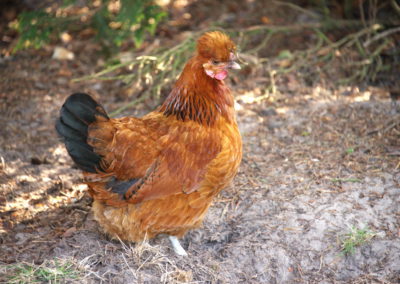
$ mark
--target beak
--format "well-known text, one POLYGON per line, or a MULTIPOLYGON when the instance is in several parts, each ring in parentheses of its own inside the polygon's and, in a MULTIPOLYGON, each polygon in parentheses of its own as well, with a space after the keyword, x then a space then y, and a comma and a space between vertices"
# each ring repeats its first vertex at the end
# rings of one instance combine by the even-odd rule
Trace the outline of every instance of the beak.
POLYGON ((227 68, 240 70, 241 68, 241 66, 235 61, 238 57, 236 52, 231 52, 230 55, 230 60, 227 66, 227 68))
POLYGON ((240 70, 241 68, 241 67, 237 62, 232 60, 232 61, 229 62, 227 66, 227 67, 231 69, 235 69, 240 70))

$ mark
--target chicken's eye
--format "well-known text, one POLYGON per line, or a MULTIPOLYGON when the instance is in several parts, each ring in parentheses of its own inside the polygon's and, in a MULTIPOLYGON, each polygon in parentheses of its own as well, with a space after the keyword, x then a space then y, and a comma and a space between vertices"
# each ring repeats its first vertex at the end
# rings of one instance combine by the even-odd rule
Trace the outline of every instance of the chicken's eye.
POLYGON ((214 65, 218 65, 220 62, 221 61, 213 60, 212 61, 213 66, 214 65))

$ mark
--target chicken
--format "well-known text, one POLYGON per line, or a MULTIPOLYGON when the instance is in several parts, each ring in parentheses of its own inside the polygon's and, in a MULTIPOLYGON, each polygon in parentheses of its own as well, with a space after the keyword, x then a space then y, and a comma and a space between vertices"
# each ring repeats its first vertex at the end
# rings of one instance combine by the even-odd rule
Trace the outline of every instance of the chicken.
POLYGON ((232 181, 238 169, 242 155, 242 143, 235 117, 233 96, 223 80, 227 77, 229 69, 240 69, 240 65, 236 62, 236 47, 229 37, 221 32, 216 31, 206 33, 197 40, 197 54, 188 61, 169 95, 159 108, 141 118, 129 117, 110 119, 103 107, 85 93, 77 93, 70 96, 62 107, 59 118, 56 123, 56 129, 63 141, 70 156, 77 166, 81 169, 93 200, 94 217, 109 236, 128 241, 137 242, 163 234, 169 235, 175 251, 179 254, 186 254, 176 238, 180 238, 189 230, 199 227, 214 197, 232 181))

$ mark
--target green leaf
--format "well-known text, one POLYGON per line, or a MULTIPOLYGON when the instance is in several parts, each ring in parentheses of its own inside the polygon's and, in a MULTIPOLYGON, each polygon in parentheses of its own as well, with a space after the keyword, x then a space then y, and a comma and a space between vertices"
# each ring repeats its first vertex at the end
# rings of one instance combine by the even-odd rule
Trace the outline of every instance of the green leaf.
POLYGON ((293 57, 293 54, 288 50, 284 50, 280 51, 280 52, 278 56, 279 59, 289 59, 293 57))

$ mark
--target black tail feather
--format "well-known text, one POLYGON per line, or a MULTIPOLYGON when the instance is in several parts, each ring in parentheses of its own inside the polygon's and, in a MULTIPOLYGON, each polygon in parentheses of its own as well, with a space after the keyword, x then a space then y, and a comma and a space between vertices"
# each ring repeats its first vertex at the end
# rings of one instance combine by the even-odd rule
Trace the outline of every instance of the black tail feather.
POLYGON ((73 114, 67 108, 63 106, 61 109, 60 114, 60 120, 61 118, 63 124, 76 131, 82 135, 86 135, 87 133, 87 126, 88 124, 84 122, 73 114))
POLYGON ((88 135, 88 125, 96 121, 96 117, 101 116, 107 119, 109 119, 104 109, 94 100, 89 95, 82 93, 77 93, 70 96, 63 105, 60 112, 60 117, 56 122, 56 129, 63 141, 69 154, 78 167, 87 172, 97 172, 100 168, 100 162, 102 157, 94 152, 93 148, 87 143, 88 135))

